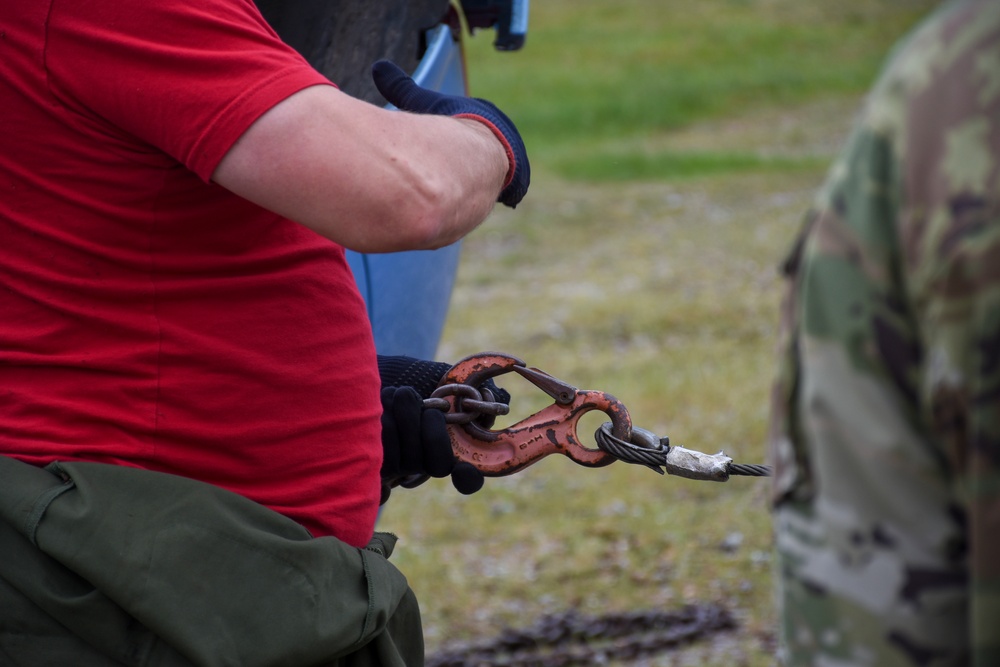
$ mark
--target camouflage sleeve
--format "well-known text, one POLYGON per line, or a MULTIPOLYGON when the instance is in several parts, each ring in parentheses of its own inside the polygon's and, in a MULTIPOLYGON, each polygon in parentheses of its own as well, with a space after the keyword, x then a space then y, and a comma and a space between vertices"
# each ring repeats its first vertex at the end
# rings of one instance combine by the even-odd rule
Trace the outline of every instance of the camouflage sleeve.
POLYGON ((784 651, 789 664, 897 665, 1000 665, 1000 117, 1000 3, 983 0, 946 4, 899 47, 873 91, 846 149, 834 166, 786 268, 791 283, 783 311, 782 365, 774 395, 771 437, 779 595, 784 651))

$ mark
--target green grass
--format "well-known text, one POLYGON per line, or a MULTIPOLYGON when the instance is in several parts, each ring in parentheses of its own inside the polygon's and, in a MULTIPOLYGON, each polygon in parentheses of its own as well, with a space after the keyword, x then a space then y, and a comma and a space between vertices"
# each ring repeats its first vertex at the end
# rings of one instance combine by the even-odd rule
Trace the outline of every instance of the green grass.
MULTIPOLYGON (((449 321, 439 358, 451 360, 479 351, 499 348, 580 387, 608 391, 626 403, 635 423, 682 445, 712 453, 722 448, 739 462, 763 462, 778 280, 775 268, 822 173, 814 170, 794 174, 747 173, 666 183, 581 184, 543 177, 517 211, 500 211, 467 240, 449 321)), ((411 492, 396 491, 382 523, 403 537, 396 560, 421 598, 431 651, 459 639, 494 638, 503 627, 523 627, 546 613, 575 609, 585 613, 674 608, 689 602, 718 602, 733 610, 740 620, 740 630, 680 652, 697 665, 770 665, 773 648, 775 614, 771 595, 770 528, 765 480, 735 479, 723 485, 661 476, 643 468, 620 463, 601 469, 581 469, 562 457, 551 457, 514 476, 488 480, 485 489, 471 497, 459 497, 446 481, 433 481, 411 492), (736 533, 744 538, 738 550, 727 552, 719 546, 736 533)), ((500 383, 513 393, 512 412, 520 419, 549 401, 521 379, 504 377, 500 383)), ((585 420, 579 431, 586 443, 598 423, 585 420)))
POLYGON ((751 153, 723 152, 690 152, 686 153, 670 152, 643 153, 635 151, 599 151, 585 155, 558 158, 550 162, 558 173, 569 179, 591 181, 625 181, 667 179, 673 180, 700 176, 739 172, 787 172, 816 169, 827 162, 819 157, 801 157, 763 156, 751 153))
MULTIPOLYGON (((532 6, 527 45, 522 52, 496 54, 490 32, 478 32, 467 44, 472 93, 492 98, 516 120, 537 162, 567 177, 620 178, 614 161, 599 161, 589 155, 591 142, 656 135, 713 117, 730 116, 734 111, 793 104, 812 99, 858 93, 870 83, 889 43, 931 4, 927 1, 805 2, 793 0, 713 0, 699 3, 682 0, 536 0, 532 6), (582 169, 574 166, 581 157, 588 166, 582 169), (553 164, 547 160, 551 151, 558 155, 553 164)), ((622 163, 639 165, 637 178, 718 171, 725 163, 742 170, 747 156, 688 155, 682 166, 673 159, 619 156, 622 163)))
MULTIPOLYGON (((849 129, 852 116, 886 49, 929 2, 846 0, 832 4, 772 0, 689 3, 628 0, 534 0, 528 44, 520 54, 493 53, 487 34, 478 34, 468 52, 474 94, 494 99, 517 121, 531 153, 534 178, 526 200, 515 210, 499 210, 467 239, 439 359, 451 361, 484 350, 503 350, 579 387, 608 391, 623 401, 637 424, 682 445, 710 453, 723 449, 738 462, 763 462, 780 284, 777 268, 830 161, 849 129)), ((550 457, 514 476, 492 479, 474 496, 460 497, 445 480, 394 492, 380 526, 402 536, 394 561, 406 573, 422 603, 429 651, 459 640, 495 638, 504 627, 527 627, 543 614, 574 609, 587 613, 676 608, 687 602, 718 602, 734 611, 739 629, 634 665, 762 666, 774 664, 775 632, 768 483, 739 477, 723 485, 662 476, 621 462, 602 469, 584 469, 561 457, 550 457), (738 534, 743 540, 734 551, 720 546, 738 534)), ((512 414, 523 418, 549 401, 521 379, 504 376, 499 383, 513 392, 512 414)), ((602 419, 587 417, 579 431, 585 442, 602 419)))

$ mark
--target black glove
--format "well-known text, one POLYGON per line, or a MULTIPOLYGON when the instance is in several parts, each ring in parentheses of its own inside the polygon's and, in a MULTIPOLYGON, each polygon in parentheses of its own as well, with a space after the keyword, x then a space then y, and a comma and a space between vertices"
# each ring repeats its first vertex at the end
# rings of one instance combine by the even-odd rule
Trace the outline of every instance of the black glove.
POLYGON ((424 409, 421 396, 411 387, 383 387, 381 394, 383 408, 382 425, 382 438, 384 453, 381 473, 383 489, 382 503, 387 499, 391 488, 398 485, 410 488, 418 485, 430 477, 442 478, 450 475, 454 486, 460 493, 468 495, 480 490, 484 483, 484 475, 471 464, 455 460, 444 413, 436 409, 424 409))
MULTIPOLYGON (((378 356, 378 364, 382 381, 381 400, 383 409, 382 422, 382 440, 384 452, 381 474, 383 486, 381 503, 386 501, 392 487, 399 485, 406 487, 417 486, 429 477, 442 477, 451 476, 453 485, 460 493, 471 494, 483 487, 484 475, 472 464, 456 460, 453 453, 444 413, 436 409, 424 409, 423 399, 429 397, 451 366, 444 363, 420 360, 403 356, 378 356)), ((483 386, 492 392, 495 400, 509 404, 510 395, 490 380, 483 386)))
POLYGON ((506 182, 498 198, 499 202, 513 208, 522 200, 527 191, 530 180, 530 166, 522 139, 512 121, 492 103, 478 98, 448 95, 418 86, 403 70, 390 61, 380 60, 373 65, 372 74, 375 85, 386 100, 401 110, 417 113, 449 116, 470 117, 486 124, 503 144, 507 154, 510 166, 506 182))

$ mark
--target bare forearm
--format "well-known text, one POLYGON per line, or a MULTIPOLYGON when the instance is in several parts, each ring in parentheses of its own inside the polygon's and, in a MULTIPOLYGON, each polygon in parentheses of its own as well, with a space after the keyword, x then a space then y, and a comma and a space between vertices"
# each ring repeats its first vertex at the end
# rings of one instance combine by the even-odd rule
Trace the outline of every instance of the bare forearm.
POLYGON ((494 206, 510 166, 503 146, 486 126, 474 120, 388 111, 351 98, 331 87, 318 86, 296 93, 256 121, 223 159, 212 178, 220 185, 270 210, 305 225, 348 248, 366 253, 435 248, 456 241, 482 222, 494 206))

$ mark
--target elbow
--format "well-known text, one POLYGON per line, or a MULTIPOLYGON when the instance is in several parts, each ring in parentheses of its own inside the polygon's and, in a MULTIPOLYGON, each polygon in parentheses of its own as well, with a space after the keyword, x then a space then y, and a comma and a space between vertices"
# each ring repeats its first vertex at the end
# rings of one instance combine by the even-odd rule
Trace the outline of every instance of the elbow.
POLYGON ((420 216, 415 216, 411 222, 410 229, 411 235, 409 241, 409 247, 413 249, 434 250, 451 244, 459 240, 463 236, 451 222, 448 211, 440 207, 435 207, 424 210, 420 216))
POLYGON ((454 219, 456 212, 454 198, 446 185, 438 184, 425 180, 416 187, 412 188, 397 204, 393 204, 389 214, 395 219, 396 239, 400 250, 433 250, 450 244, 462 238, 460 227, 454 219))
POLYGON ((321 219, 305 224, 319 233, 351 250, 362 253, 384 253, 417 250, 433 250, 457 241, 461 237, 452 221, 453 209, 443 189, 422 186, 418 187, 385 187, 371 197, 354 199, 347 207, 334 211, 328 208, 321 219))

